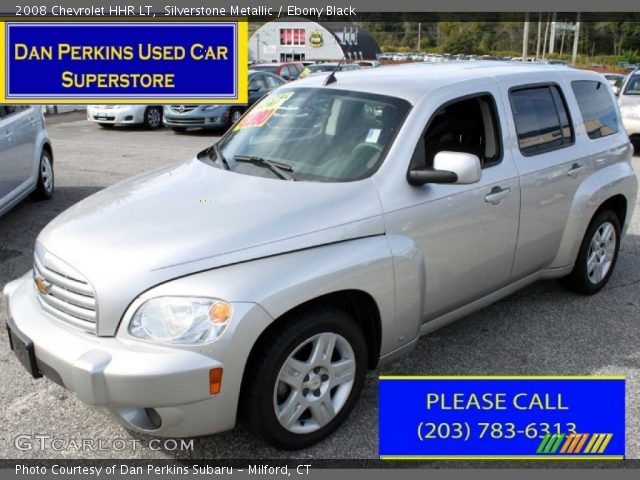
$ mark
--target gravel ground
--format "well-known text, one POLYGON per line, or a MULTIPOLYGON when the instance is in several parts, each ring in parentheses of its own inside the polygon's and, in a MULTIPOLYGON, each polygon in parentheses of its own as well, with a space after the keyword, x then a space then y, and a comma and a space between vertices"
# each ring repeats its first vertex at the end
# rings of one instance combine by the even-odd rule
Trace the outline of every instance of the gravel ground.
MULTIPOLYGON (((583 297, 564 291, 554 282, 540 282, 462 320, 421 339, 414 352, 380 371, 371 373, 356 409, 344 425, 332 436, 314 447, 294 453, 275 450, 256 440, 241 427, 226 433, 195 439, 192 451, 173 450, 173 444, 156 444, 147 437, 129 432, 101 412, 79 402, 73 394, 45 379, 32 380, 10 352, 5 329, 0 328, 0 458, 246 458, 375 458, 377 454, 377 387, 375 379, 378 374, 553 375, 627 375, 627 458, 640 458, 640 297, 640 209, 636 208, 636 215, 623 243, 616 271, 606 289, 594 297, 583 297), (69 441, 90 438, 101 440, 106 449, 97 451, 41 450, 36 441, 33 449, 23 451, 15 447, 15 437, 22 434, 40 434, 69 441), (127 448, 114 450, 124 444, 127 448)), ((49 122, 48 130, 55 145, 57 190, 53 200, 44 203, 26 200, 0 219, 0 287, 31 268, 33 245, 38 232, 57 214, 88 195, 129 176, 190 156, 214 142, 216 133, 177 135, 168 130, 150 131, 127 129, 104 130, 87 122, 82 114, 75 113, 60 116, 49 122)), ((0 323, 5 323, 4 305, 0 305, 0 323)), ((636 158, 633 162, 637 172, 640 160, 636 158)))

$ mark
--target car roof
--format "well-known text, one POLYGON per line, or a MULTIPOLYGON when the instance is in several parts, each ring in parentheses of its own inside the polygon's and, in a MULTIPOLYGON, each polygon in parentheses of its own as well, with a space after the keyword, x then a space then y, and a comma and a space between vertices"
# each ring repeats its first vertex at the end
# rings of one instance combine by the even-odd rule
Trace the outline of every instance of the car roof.
MULTIPOLYGON (((336 74, 337 82, 330 84, 331 88, 374 93, 402 98, 414 103, 425 94, 437 88, 467 82, 474 79, 484 79, 491 77, 497 79, 525 74, 532 75, 530 83, 536 83, 535 74, 567 72, 574 72, 586 78, 602 78, 598 73, 574 69, 566 66, 546 65, 524 62, 484 61, 459 61, 436 64, 428 63, 418 63, 384 67, 373 70, 365 69, 342 71, 336 74)), ((323 87, 324 75, 314 75, 295 82, 295 87, 323 87)))

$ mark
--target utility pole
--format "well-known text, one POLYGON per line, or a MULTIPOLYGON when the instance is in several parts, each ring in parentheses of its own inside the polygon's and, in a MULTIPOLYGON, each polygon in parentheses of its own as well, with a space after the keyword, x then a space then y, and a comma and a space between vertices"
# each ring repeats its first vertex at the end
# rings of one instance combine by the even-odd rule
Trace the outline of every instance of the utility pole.
POLYGON ((576 19, 576 23, 574 31, 574 38, 572 56, 572 64, 575 65, 577 60, 577 54, 579 41, 580 27, 581 24, 580 19, 580 12, 578 12, 577 15, 576 19))
POLYGON ((524 62, 528 61, 527 60, 528 52, 529 28, 529 14, 527 11, 525 14, 524 30, 523 33, 522 56, 524 62))
POLYGON ((555 50, 555 46, 556 26, 556 14, 555 11, 552 15, 552 20, 550 29, 549 50, 549 54, 553 54, 555 50))
POLYGON ((551 15, 552 14, 548 13, 545 27, 545 31, 543 45, 543 51, 542 56, 543 60, 546 56, 547 46, 547 41, 549 26, 551 15))
POLYGON ((421 22, 418 22, 418 33, 417 50, 420 51, 421 49, 421 22))
POLYGON ((536 58, 535 56, 536 61, 539 61, 541 42, 541 32, 542 16, 542 12, 539 12, 538 22, 537 35, 536 58))

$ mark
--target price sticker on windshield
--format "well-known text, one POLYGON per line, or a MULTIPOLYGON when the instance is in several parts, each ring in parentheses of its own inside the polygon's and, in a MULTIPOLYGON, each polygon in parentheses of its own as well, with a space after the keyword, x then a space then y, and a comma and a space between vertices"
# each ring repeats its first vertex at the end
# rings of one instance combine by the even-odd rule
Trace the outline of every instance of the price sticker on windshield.
POLYGON ((281 93, 275 93, 270 95, 264 99, 242 118, 240 122, 234 127, 234 131, 251 127, 262 127, 273 115, 293 94, 293 92, 283 92, 281 93))

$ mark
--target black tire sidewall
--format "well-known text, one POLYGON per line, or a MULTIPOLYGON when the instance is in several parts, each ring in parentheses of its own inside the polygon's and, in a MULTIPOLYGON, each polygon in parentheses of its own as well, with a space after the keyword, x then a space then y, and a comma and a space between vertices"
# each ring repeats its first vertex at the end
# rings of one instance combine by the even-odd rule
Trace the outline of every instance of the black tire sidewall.
POLYGON ((357 401, 363 386, 367 368, 367 345, 361 330, 349 316, 338 310, 331 309, 314 312, 302 323, 297 323, 283 332, 264 359, 255 386, 256 403, 253 407, 258 409, 258 416, 251 415, 258 424, 254 428, 261 437, 270 443, 284 449, 295 449, 307 447, 321 440, 332 433, 348 416, 357 401), (280 425, 273 408, 273 394, 279 371, 289 355, 305 341, 313 336, 325 332, 337 333, 347 340, 353 350, 356 363, 356 372, 353 386, 346 403, 333 420, 317 431, 307 434, 297 434, 290 432, 280 425))
POLYGON ((42 150, 38 167, 38 176, 37 185, 36 189, 34 193, 35 197, 41 200, 46 200, 52 197, 55 191, 55 173, 53 167, 53 162, 50 153, 46 150, 42 150), (42 175, 42 165, 44 161, 45 155, 48 159, 51 167, 52 183, 52 188, 50 192, 46 189, 42 175))
POLYGON ((147 107, 144 114, 144 126, 149 129, 157 129, 161 127, 163 122, 162 121, 162 112, 160 108, 159 107, 155 107, 151 106, 153 107, 147 107), (160 117, 160 121, 158 125, 156 126, 151 126, 149 122, 149 117, 150 111, 159 111, 160 117))
POLYGON ((596 215, 590 224, 585 235, 579 251, 574 271, 572 274, 574 281, 580 289, 582 293, 589 294, 594 294, 601 290, 606 284, 614 271, 618 257, 621 239, 621 233, 620 221, 617 215, 611 210, 604 210, 596 215), (597 284, 592 283, 588 278, 587 265, 587 258, 591 242, 595 233, 600 226, 607 222, 611 223, 614 227, 616 236, 616 245, 612 263, 605 277, 597 284))

